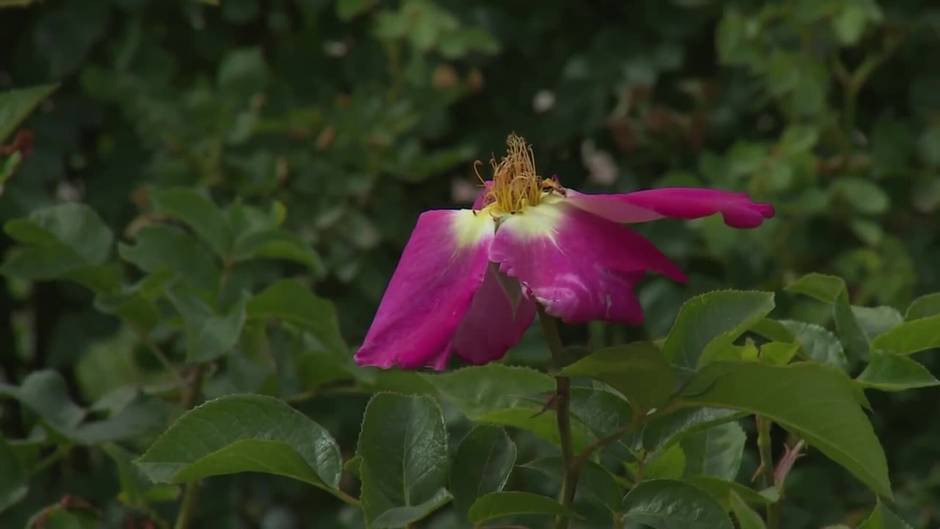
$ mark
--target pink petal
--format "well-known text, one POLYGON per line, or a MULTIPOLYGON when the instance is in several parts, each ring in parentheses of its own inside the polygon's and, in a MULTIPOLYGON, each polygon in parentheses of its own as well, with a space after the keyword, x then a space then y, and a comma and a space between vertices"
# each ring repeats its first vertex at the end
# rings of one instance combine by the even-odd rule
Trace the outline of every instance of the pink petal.
POLYGON ((372 324, 354 360, 361 365, 389 368, 396 365, 406 369, 413 369, 425 366, 443 370, 449 355, 449 345, 460 322, 469 309, 474 295, 483 283, 488 263, 488 251, 494 237, 495 223, 489 215, 477 214, 470 210, 432 210, 421 215, 381 302, 372 324))
POLYGON ((753 202, 746 194, 705 188, 663 188, 646 190, 623 194, 584 194, 571 190, 567 191, 568 202, 580 208, 613 221, 623 223, 643 222, 668 217, 691 219, 708 216, 720 212, 726 224, 738 228, 753 228, 758 226, 766 219, 773 217, 774 210, 771 204, 753 202))
POLYGON ((487 205, 493 200, 488 196, 491 188, 493 184, 489 179, 483 183, 483 188, 481 189, 473 203, 472 207, 475 211, 481 209, 487 205))
POLYGON ((490 265, 482 286, 475 295, 470 309, 461 322, 454 339, 452 349, 459 356, 472 364, 483 364, 497 360, 503 356, 509 348, 518 343, 522 336, 533 320, 536 312, 534 301, 522 295, 520 284, 514 279, 502 276, 495 265, 490 265))
POLYGON ((643 320, 642 310, 632 289, 647 271, 657 272, 678 281, 685 281, 685 275, 648 241, 628 228, 569 205, 562 201, 541 204, 505 219, 499 227, 490 250, 490 257, 509 276, 518 278, 548 313, 572 323, 600 320, 636 324, 643 320))

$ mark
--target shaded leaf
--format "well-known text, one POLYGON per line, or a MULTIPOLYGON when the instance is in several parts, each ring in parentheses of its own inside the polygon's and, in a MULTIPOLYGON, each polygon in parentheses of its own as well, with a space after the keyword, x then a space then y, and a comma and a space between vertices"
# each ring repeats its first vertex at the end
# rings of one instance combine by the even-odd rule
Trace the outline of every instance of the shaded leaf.
POLYGON ((779 492, 774 486, 760 491, 756 491, 740 483, 707 476, 689 476, 685 480, 708 493, 717 500, 726 510, 730 510, 731 495, 735 494, 749 504, 759 506, 777 502, 780 498, 779 492))
POLYGON ((730 496, 730 506, 738 522, 739 529, 767 529, 761 516, 750 507, 744 500, 739 497, 736 493, 732 492, 730 496))
POLYGON ((436 510, 445 505, 453 498, 448 490, 442 488, 434 496, 418 505, 392 508, 384 512, 374 519, 370 525, 371 529, 389 529, 405 527, 426 517, 436 510))
MULTIPOLYGON (((623 491, 612 474, 603 467, 590 460, 584 462, 579 478, 578 494, 605 507, 612 512, 618 512, 623 495, 623 491)), ((563 465, 560 457, 554 456, 536 459, 520 466, 534 470, 554 480, 560 484, 563 465)))
POLYGON ((913 529, 910 525, 879 502, 871 514, 858 527, 858 529, 913 529))
POLYGON ((806 295, 824 303, 832 305, 833 316, 838 334, 845 348, 857 358, 864 358, 868 351, 869 345, 865 334, 858 323, 850 306, 846 286, 843 279, 835 276, 816 273, 809 273, 786 287, 787 291, 806 295))
POLYGON ((494 519, 518 515, 547 515, 552 516, 572 513, 554 499, 548 497, 526 492, 495 492, 483 496, 476 500, 469 510, 468 517, 473 524, 479 524, 494 519))
POLYGON ((508 479, 516 460, 516 445, 502 428, 486 425, 481 425, 475 427, 461 442, 454 459, 451 475, 451 486, 455 499, 455 505, 458 510, 466 514, 471 504, 481 495, 502 490, 508 479))
POLYGON ((852 305, 851 310, 860 327, 869 340, 893 328, 902 322, 904 319, 900 313, 894 308, 889 306, 867 307, 856 306, 852 305))
POLYGON ((905 313, 904 319, 910 321, 940 314, 940 293, 932 293, 916 298, 908 307, 905 313))
POLYGON ((732 522, 720 504, 708 494, 694 486, 681 481, 660 479, 641 482, 626 495, 623 501, 623 519, 650 526, 656 529, 734 529, 732 522))
POLYGON ((836 367, 845 372, 848 368, 848 360, 845 355, 842 344, 834 334, 819 325, 797 321, 781 320, 780 323, 786 327, 800 347, 805 358, 836 367))
POLYGON ((217 264, 208 249, 188 234, 178 228, 162 225, 152 225, 144 228, 136 233, 134 245, 119 244, 119 253, 121 257, 147 273, 170 273, 186 282, 190 287, 212 293, 216 292, 220 274, 217 264), (178 256, 187 256, 183 260, 178 256))
POLYGON ((663 353, 669 361, 681 368, 692 371, 712 361, 714 356, 729 346, 750 327, 764 318, 774 307, 773 293, 752 291, 729 291, 711 292, 695 297, 683 304, 663 346, 663 353))
POLYGON ((604 348, 591 354, 564 368, 560 374, 575 377, 581 376, 596 379, 609 385, 624 395, 632 405, 644 410, 658 407, 666 403, 677 385, 676 378, 671 368, 658 348, 650 342, 638 342, 627 345, 604 348))
POLYGON ((898 354, 909 354, 940 347, 940 315, 926 317, 907 321, 876 337, 872 342, 872 347, 898 354))
POLYGON ((390 510, 406 507, 415 508, 404 512, 414 514, 442 504, 441 489, 447 485, 448 469, 447 435, 442 415, 437 403, 430 397, 379 393, 371 399, 366 409, 356 454, 361 457, 360 470, 362 485, 361 501, 363 510, 370 523, 384 515, 397 520, 402 511, 386 514, 390 510))
POLYGON ((15 453, 4 438, 0 436, 0 466, 3 470, 0 474, 0 513, 25 498, 28 491, 27 480, 27 475, 15 453))
POLYGON ((297 325, 311 332, 315 338, 324 344, 325 349, 346 355, 347 347, 341 335, 335 309, 331 302, 312 293, 309 288, 298 280, 284 279, 272 284, 249 300, 246 309, 248 318, 276 319, 297 325))
MULTIPOLYGON (((6 139, 35 108, 57 88, 59 84, 48 84, 0 92, 0 143, 4 143, 6 139)), ((29 0, 19 0, 15 5, 27 5, 29 0)))
POLYGON ((206 362, 227 354, 236 344, 245 321, 247 298, 243 297, 224 314, 218 314, 198 297, 182 290, 172 290, 167 295, 183 319, 186 341, 187 359, 191 362, 206 362))
POLYGON ((685 457, 685 475, 703 475, 731 481, 735 480, 741 465, 743 451, 747 437, 744 431, 737 422, 727 422, 687 434, 681 439, 680 444, 684 451, 685 457))
POLYGON ((771 366, 758 363, 741 362, 716 364, 705 369, 691 380, 684 392, 684 401, 694 406, 727 407, 762 415, 799 435, 830 458, 840 464, 880 495, 890 497, 891 493, 886 460, 880 444, 859 404, 863 397, 847 376, 831 367, 809 363, 800 363, 787 366, 771 366))
POLYGON ((155 210, 159 213, 179 219, 185 223, 222 258, 226 257, 233 242, 233 235, 222 212, 211 199, 190 188, 173 188, 154 191, 151 195, 155 210))
POLYGON ((261 472, 285 476, 314 485, 330 492, 337 490, 342 466, 338 445, 325 429, 285 403, 273 398, 257 395, 230 395, 207 402, 181 416, 136 462, 150 479, 159 483, 180 483, 211 476, 247 472, 261 472))
POLYGON ((855 379, 864 386, 885 391, 896 391, 940 385, 939 381, 921 364, 907 357, 875 350, 870 354, 869 363, 861 374, 855 379))

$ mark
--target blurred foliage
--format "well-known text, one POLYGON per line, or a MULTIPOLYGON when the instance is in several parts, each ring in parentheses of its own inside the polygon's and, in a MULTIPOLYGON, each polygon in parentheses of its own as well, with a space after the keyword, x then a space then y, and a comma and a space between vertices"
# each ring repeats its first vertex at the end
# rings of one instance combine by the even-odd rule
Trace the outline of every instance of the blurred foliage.
MULTIPOLYGON (((667 335, 682 301, 707 289, 734 287, 779 290, 810 271, 838 275, 844 283, 805 278, 777 299, 776 316, 814 360, 839 364, 857 375, 873 338, 893 344, 884 334, 916 297, 940 287, 940 74, 931 59, 940 53, 940 8, 927 0, 659 1, 612 2, 464 3, 451 0, 273 0, 0 1, 0 217, 5 223, 0 329, 1 434, 0 526, 21 527, 36 514, 49 526, 85 527, 91 515, 108 526, 139 527, 174 514, 177 485, 153 485, 132 462, 188 403, 237 392, 262 393, 290 401, 330 431, 342 447, 354 447, 367 397, 349 389, 441 392, 427 379, 355 369, 348 348, 362 337, 415 219, 425 209, 469 204, 477 191, 473 163, 499 151, 509 130, 533 142, 540 170, 579 190, 612 192, 667 185, 703 185, 739 190, 777 206, 777 219, 749 233, 729 230, 716 218, 639 227, 690 274, 688 287, 651 279, 639 291, 648 319, 642 330, 608 325, 566 330, 566 339, 596 346, 667 335), (195 379, 203 395, 185 394, 195 379)), ((931 418, 940 392, 935 389, 872 395, 875 423, 892 472, 896 511, 917 528, 940 523, 940 425, 931 418)), ((205 482, 198 515, 216 527, 359 527, 362 515, 330 497, 283 478, 234 476, 205 482)), ((863 487, 823 457, 801 458, 789 479, 784 527, 861 524, 873 503, 863 487)), ((545 353, 534 335, 510 354, 511 363, 539 365, 545 353)), ((868 387, 884 387, 884 372, 914 372, 871 354, 868 387)), ((519 462, 546 456, 537 439, 519 437, 519 462)), ((469 425, 445 407, 454 450, 469 425)), ((513 472, 513 479, 539 487, 545 477, 533 470, 513 472)), ((915 319, 936 313, 937 302, 921 299, 915 319)), ((917 358, 937 374, 940 360, 929 354, 917 358)), ((663 460, 663 478, 674 478, 676 463, 663 460)), ((443 515, 428 527, 457 523, 443 515)), ((789 360, 786 346, 768 353, 789 360)))

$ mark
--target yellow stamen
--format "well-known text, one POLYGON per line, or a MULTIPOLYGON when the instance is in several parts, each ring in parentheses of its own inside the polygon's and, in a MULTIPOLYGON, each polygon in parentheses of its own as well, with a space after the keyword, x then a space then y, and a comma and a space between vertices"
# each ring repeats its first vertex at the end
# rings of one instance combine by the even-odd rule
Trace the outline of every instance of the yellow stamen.
POLYGON ((529 206, 536 206, 542 198, 542 179, 537 173, 532 148, 523 138, 515 134, 511 134, 507 139, 507 152, 498 163, 493 157, 490 162, 493 170, 492 185, 489 191, 489 197, 497 210, 502 213, 516 213, 529 206))

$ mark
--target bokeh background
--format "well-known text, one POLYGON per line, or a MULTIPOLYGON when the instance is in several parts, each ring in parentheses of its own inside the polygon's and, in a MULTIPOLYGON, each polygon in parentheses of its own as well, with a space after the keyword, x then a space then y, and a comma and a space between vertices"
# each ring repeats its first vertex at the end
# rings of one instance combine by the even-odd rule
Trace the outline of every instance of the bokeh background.
MULTIPOLYGON (((666 334, 680 303, 696 292, 728 287, 777 290, 808 271, 845 277, 853 304, 904 308, 917 295, 940 290, 940 8, 928 0, 663 1, 507 2, 327 0, 49 0, 0 10, 0 90, 53 82, 62 83, 23 126, 33 133, 33 147, 0 196, 0 216, 5 222, 49 205, 78 201, 92 206, 122 245, 109 257, 128 282, 151 270, 139 234, 174 211, 153 197, 157 189, 190 188, 281 236, 280 259, 201 265, 206 249, 177 238, 158 251, 191 272, 194 281, 220 282, 222 305, 284 277, 295 277, 334 303, 342 337, 352 347, 361 339, 416 217, 424 209, 469 205, 479 188, 473 162, 500 155, 507 134, 514 131, 533 143, 540 172, 582 191, 610 192, 669 185, 710 186, 743 191, 777 206, 777 218, 756 231, 729 231, 717 217, 688 223, 666 221, 639 228, 690 273, 688 286, 652 279, 639 290, 649 320, 643 329, 598 325, 565 331, 573 342, 611 343, 666 334)), ((7 270, 0 290, 0 378, 14 385, 32 371, 49 368, 62 372, 71 399, 86 407, 127 384, 158 384, 164 376, 131 321, 102 304, 101 292, 54 275, 7 270)), ((207 397, 237 390, 318 397, 296 402, 352 447, 366 397, 341 395, 345 349, 324 361, 321 349, 276 329, 267 337, 281 352, 276 367, 254 365, 250 354, 216 363, 205 383, 207 397)), ((940 525, 940 389, 873 395, 873 421, 886 449, 897 495, 895 509, 916 528, 940 525)), ((201 496, 202 527, 241 528, 357 527, 360 522, 331 497, 281 478, 240 476, 214 479, 201 496)), ((73 493, 94 504, 114 527, 146 527, 120 499, 119 458, 91 447, 75 447, 68 456, 34 475, 26 498, 0 515, 0 527, 18 527, 42 507, 73 493)), ((791 479, 783 521, 788 529, 854 524, 867 513, 873 498, 843 471, 817 455, 801 459, 791 479)), ((782 293, 777 300, 779 313, 829 325, 829 307, 782 293)), ((164 310, 150 332, 177 360, 184 349, 174 338, 183 325, 164 310)), ((2 433, 12 439, 27 438, 30 423, 10 400, 1 404, 2 433)), ((538 363, 543 354, 533 337, 510 354, 514 363, 538 363)), ((940 358, 929 353, 918 359, 940 374, 940 358)), ((147 447, 145 435, 123 446, 147 447)))

